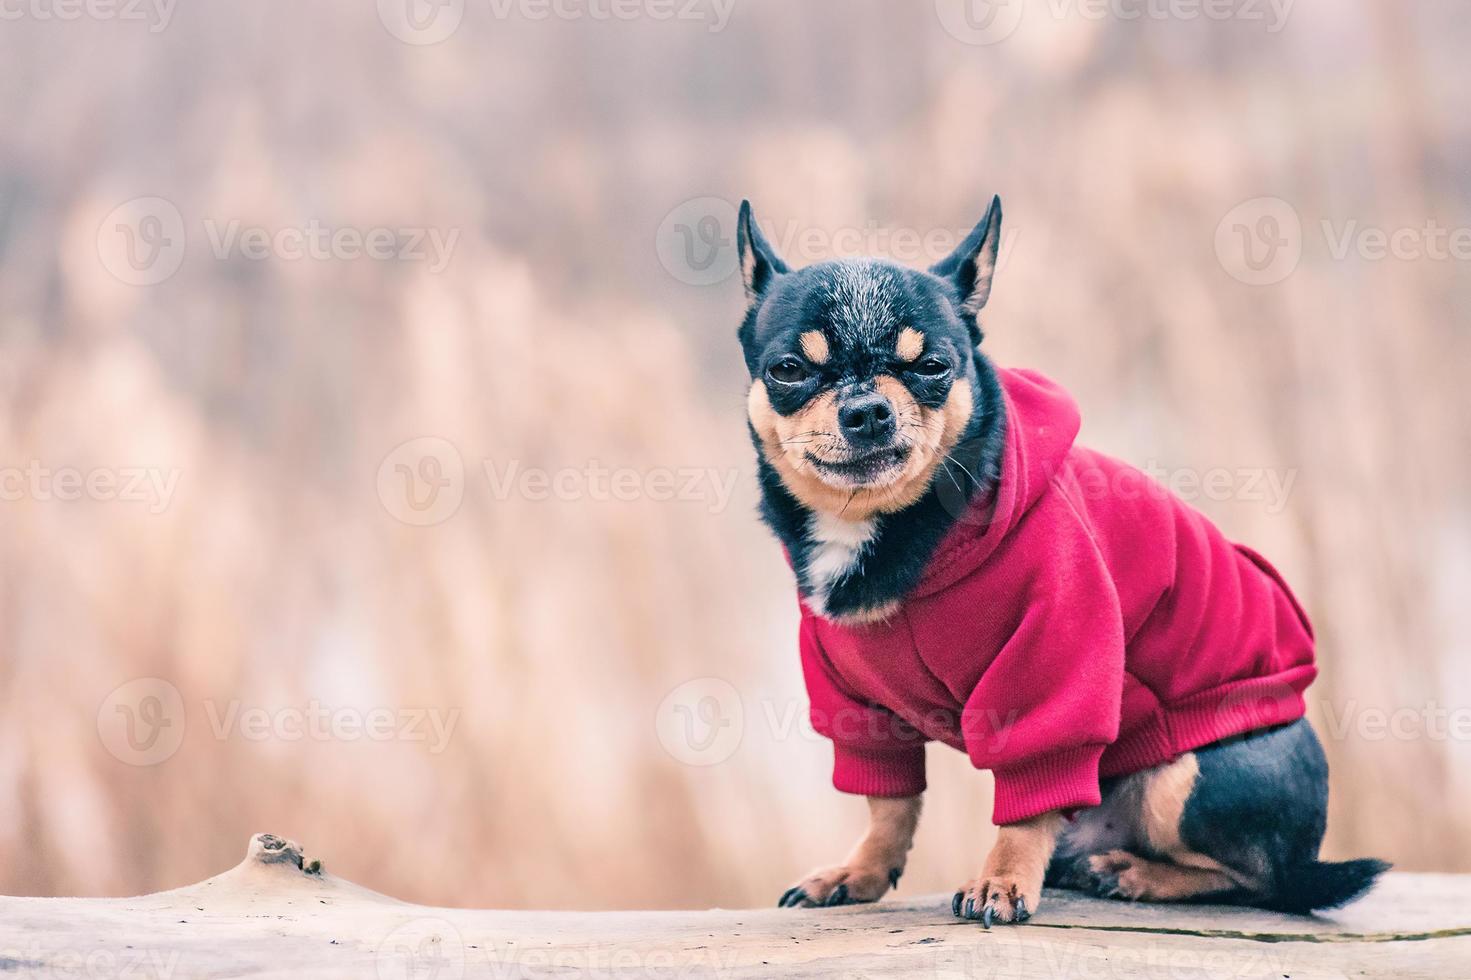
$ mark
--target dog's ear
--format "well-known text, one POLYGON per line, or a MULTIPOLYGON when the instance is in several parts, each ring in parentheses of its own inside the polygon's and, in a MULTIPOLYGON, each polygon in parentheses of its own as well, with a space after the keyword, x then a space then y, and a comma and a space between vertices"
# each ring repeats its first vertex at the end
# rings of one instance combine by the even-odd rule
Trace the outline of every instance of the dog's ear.
POLYGON ((737 236, 740 269, 748 302, 754 305, 777 276, 787 273, 789 268, 767 241, 752 217, 752 211, 749 201, 743 199, 739 210, 737 236))
POLYGON ((974 317, 987 302, 998 257, 1002 216, 1000 197, 995 195, 986 215, 953 252, 930 269, 931 273, 953 283, 960 298, 962 310, 974 317))

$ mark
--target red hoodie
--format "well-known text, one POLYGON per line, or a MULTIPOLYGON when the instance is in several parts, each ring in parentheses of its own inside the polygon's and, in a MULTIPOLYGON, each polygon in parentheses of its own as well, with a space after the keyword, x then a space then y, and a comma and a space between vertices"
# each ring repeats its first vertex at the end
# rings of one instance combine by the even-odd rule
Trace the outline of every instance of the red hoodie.
POLYGON ((1257 553, 1228 541, 1208 520, 1139 470, 1073 443, 1079 427, 1078 408, 1064 390, 1033 371, 1000 370, 1008 414, 1002 476, 994 493, 976 502, 944 539, 917 587, 889 621, 865 626, 840 626, 802 607, 800 646, 813 726, 835 744, 834 784, 840 791, 877 796, 914 796, 925 789, 924 742, 939 741, 966 752, 975 766, 995 773, 995 823, 1015 822, 1047 811, 1098 805, 1101 779, 1150 768, 1212 741, 1303 716, 1302 692, 1316 675, 1311 624, 1279 574, 1257 553))

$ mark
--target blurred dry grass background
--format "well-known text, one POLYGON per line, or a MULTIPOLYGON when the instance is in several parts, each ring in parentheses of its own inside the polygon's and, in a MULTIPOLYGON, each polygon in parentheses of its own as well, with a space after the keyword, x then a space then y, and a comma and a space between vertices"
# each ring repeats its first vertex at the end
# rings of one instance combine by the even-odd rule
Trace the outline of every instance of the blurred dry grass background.
MULTIPOLYGON (((1299 0, 1280 32, 1246 20, 1055 16, 1038 0, 1004 43, 968 45, 945 31, 932 3, 736 1, 728 21, 535 19, 469 0, 456 33, 431 47, 395 40, 369 2, 179 4, 164 30, 116 19, 45 20, 34 2, 0 36, 0 466, 176 471, 168 507, 21 493, 0 503, 0 891, 9 894, 130 894, 195 881, 238 859, 248 833, 265 829, 301 839, 337 873, 403 898, 443 904, 568 908, 737 906, 770 902, 796 874, 847 852, 865 808, 829 789, 827 746, 787 727, 802 703, 789 573, 755 518, 734 279, 696 286, 660 261, 656 238, 686 200, 750 196, 780 242, 811 232, 815 259, 847 230, 964 231, 995 191, 1006 200, 1008 250, 987 317, 992 355, 1053 374, 1080 399, 1092 445, 1170 471, 1249 468, 1296 476, 1283 508, 1241 494, 1198 504, 1285 569, 1319 625, 1323 676, 1310 697, 1335 770, 1328 853, 1380 855, 1411 869, 1471 870, 1471 735, 1412 721, 1438 709, 1471 712, 1471 477, 1467 261, 1334 255, 1319 226, 1468 227, 1468 27, 1461 4, 1299 0), (496 498, 479 466, 709 468, 739 477, 728 507, 711 501, 496 498), (455 229, 450 263, 214 255, 204 222, 220 226, 455 229), (315 703, 349 709, 460 711, 443 752, 409 739, 219 737, 212 722, 233 703, 273 711, 315 703), (1227 274, 1212 244, 1223 215, 1259 195, 1285 199, 1302 218, 1302 261, 1282 282, 1252 287, 1227 274), (378 494, 379 465, 397 445, 423 435, 451 441, 466 464, 463 505, 432 527, 400 522, 378 494), (142 195, 166 198, 189 232, 181 268, 152 286, 121 283, 99 256, 99 227, 112 208, 142 195), (98 734, 111 691, 134 678, 164 678, 184 702, 183 744, 156 765, 126 765, 98 734), (739 745, 716 765, 684 765, 655 728, 667 693, 706 676, 728 681, 743 707, 739 745), (1374 711, 1412 720, 1376 736, 1374 711)), ((988 845, 989 781, 950 752, 935 751, 927 818, 904 888, 943 891, 970 875, 988 845)))

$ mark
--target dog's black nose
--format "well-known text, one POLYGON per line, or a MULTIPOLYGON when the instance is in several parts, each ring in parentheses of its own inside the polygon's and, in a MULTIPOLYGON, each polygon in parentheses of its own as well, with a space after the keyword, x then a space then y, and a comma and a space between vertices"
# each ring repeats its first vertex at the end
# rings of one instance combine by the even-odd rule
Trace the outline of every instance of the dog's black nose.
POLYGON ((876 445, 885 442, 893 436, 896 426, 893 410, 887 398, 875 391, 851 399, 841 405, 838 412, 838 420, 844 434, 850 442, 857 444, 876 445))

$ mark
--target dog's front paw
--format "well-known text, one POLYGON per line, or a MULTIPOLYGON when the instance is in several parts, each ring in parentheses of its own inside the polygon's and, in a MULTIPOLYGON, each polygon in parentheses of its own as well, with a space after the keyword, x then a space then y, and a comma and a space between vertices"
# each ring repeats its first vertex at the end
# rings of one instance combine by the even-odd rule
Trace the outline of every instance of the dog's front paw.
POLYGON ((778 902, 778 907, 791 908, 805 908, 844 905, 877 901, 891 887, 896 885, 901 873, 901 868, 885 869, 850 866, 840 866, 814 872, 785 892, 778 902))
POLYGON ((959 918, 978 920, 988 929, 993 923, 1024 923, 1036 911, 1040 903, 1042 883, 1040 878, 1033 881, 1003 872, 979 877, 969 882, 953 896, 952 911, 959 918))

